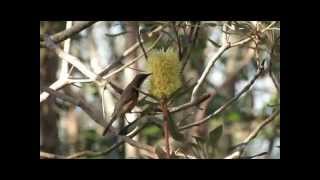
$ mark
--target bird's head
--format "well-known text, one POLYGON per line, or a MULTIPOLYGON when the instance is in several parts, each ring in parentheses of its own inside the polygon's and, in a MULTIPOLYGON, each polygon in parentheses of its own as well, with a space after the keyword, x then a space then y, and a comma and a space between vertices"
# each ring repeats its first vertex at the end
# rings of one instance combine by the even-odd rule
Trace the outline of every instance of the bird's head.
POLYGON ((133 82, 136 87, 139 87, 148 76, 152 74, 153 73, 139 73, 141 74, 137 74, 134 79, 133 82))

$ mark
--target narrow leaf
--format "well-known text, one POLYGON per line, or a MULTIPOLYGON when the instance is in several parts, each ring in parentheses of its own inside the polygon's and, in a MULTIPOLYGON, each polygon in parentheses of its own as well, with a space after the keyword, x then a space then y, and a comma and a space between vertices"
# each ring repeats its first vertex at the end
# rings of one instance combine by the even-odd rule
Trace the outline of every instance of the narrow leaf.
POLYGON ((215 147, 217 144, 222 134, 223 130, 223 126, 222 124, 216 128, 209 133, 209 138, 208 140, 210 141, 207 143, 213 147, 215 147))

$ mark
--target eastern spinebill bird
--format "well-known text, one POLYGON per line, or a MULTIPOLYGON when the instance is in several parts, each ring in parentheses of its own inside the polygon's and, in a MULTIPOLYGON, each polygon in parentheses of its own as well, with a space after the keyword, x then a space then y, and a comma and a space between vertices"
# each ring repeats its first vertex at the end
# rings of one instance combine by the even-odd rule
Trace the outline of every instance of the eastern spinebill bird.
POLYGON ((142 73, 135 76, 135 77, 123 91, 118 102, 116 104, 110 120, 103 133, 103 137, 106 134, 113 123, 116 119, 122 120, 125 118, 125 114, 131 111, 136 105, 138 101, 139 93, 138 89, 144 81, 151 73, 142 73))

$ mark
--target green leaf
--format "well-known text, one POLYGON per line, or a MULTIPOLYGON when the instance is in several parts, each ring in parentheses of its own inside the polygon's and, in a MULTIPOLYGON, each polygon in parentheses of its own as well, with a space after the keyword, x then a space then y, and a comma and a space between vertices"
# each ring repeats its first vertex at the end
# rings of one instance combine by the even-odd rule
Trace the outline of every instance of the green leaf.
POLYGON ((223 126, 222 124, 216 128, 209 133, 208 144, 212 146, 213 147, 215 147, 217 144, 222 134, 223 130, 223 126))
POLYGON ((160 132, 161 130, 156 126, 152 126, 145 128, 143 131, 143 135, 148 136, 156 136, 161 133, 160 132))
POLYGON ((241 119, 240 114, 236 112, 232 112, 227 115, 227 119, 234 122, 235 121, 240 121, 241 119))
POLYGON ((169 112, 168 128, 173 139, 177 140, 178 141, 184 141, 185 139, 184 135, 181 133, 179 131, 173 119, 171 114, 169 112))
POLYGON ((158 144, 155 149, 155 153, 157 154, 160 159, 166 159, 166 153, 158 144))

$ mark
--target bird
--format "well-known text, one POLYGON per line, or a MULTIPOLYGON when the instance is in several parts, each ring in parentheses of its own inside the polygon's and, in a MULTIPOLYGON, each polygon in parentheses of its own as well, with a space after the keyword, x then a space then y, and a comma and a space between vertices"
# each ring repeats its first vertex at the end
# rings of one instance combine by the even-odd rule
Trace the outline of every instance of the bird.
POLYGON ((102 135, 105 136, 111 126, 115 120, 119 119, 122 120, 125 118, 125 114, 129 112, 134 108, 138 101, 139 93, 138 89, 144 81, 151 73, 139 73, 141 74, 137 74, 134 78, 127 86, 122 92, 119 100, 116 104, 113 112, 111 116, 109 124, 108 124, 104 130, 102 135))

